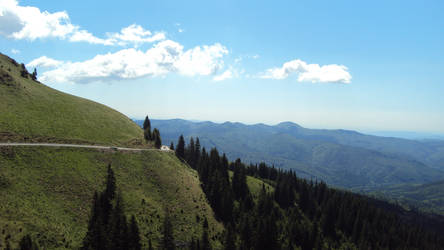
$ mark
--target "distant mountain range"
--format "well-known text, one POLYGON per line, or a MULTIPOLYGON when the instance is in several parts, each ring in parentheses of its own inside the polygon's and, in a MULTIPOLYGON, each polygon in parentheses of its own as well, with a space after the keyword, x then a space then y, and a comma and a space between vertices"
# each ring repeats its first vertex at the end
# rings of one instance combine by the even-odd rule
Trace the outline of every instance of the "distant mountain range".
MULTIPOLYGON (((190 137, 199 137, 201 144, 207 148, 216 147, 223 152, 232 160, 239 158, 246 162, 257 163, 261 161, 286 169, 294 169, 298 175, 303 177, 323 180, 332 185, 359 191, 377 190, 389 186, 400 184, 422 184, 437 181, 444 179, 444 141, 419 141, 396 138, 372 136, 348 130, 338 130, 308 129, 291 122, 284 122, 273 126, 262 124, 249 125, 227 122, 220 124, 209 122, 194 122, 178 119, 170 120, 151 120, 152 127, 160 128, 163 143, 169 145, 171 141, 177 144, 177 139, 181 133, 188 142, 190 137)), ((139 125, 144 121, 136 121, 139 125)))

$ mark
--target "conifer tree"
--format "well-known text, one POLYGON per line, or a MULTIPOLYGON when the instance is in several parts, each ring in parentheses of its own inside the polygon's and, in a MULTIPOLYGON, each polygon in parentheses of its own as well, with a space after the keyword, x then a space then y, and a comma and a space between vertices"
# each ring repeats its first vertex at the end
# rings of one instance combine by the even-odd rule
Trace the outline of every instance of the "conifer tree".
POLYGON ((156 128, 154 128, 152 135, 153 138, 155 142, 155 147, 158 149, 160 149, 161 145, 161 139, 159 130, 156 128))
POLYGON ((164 250, 174 250, 175 248, 175 243, 173 233, 173 226, 172 226, 168 212, 167 212, 164 219, 163 228, 162 248, 164 250))
POLYGON ((35 67, 34 70, 31 76, 32 80, 36 81, 37 79, 37 71, 35 67))
POLYGON ((205 219, 203 223, 203 230, 201 242, 202 246, 201 250, 211 250, 211 244, 209 240, 208 229, 208 222, 206 218, 205 219))
POLYGON ((195 153, 194 158, 196 167, 199 162, 201 154, 201 150, 200 146, 201 148, 200 142, 198 136, 196 139, 195 146, 194 155, 195 153))
POLYGON ((190 138, 190 143, 188 147, 188 149, 186 153, 186 159, 190 166, 195 166, 195 159, 194 161, 195 153, 195 145, 193 137, 190 138))
POLYGON ((153 139, 152 137, 151 128, 151 124, 148 116, 147 115, 144 121, 143 126, 145 140, 147 140, 148 141, 153 139))
POLYGON ((174 150, 173 151, 175 150, 174 145, 174 144, 172 141, 170 144, 170 150, 174 150))
POLYGON ((37 250, 39 249, 36 243, 32 241, 32 240, 29 234, 28 234, 23 237, 22 238, 19 243, 19 249, 22 250, 37 250))
POLYGON ((180 135, 176 149, 176 156, 180 159, 184 159, 185 155, 185 143, 183 135, 180 135))
POLYGON ((28 78, 29 73, 26 68, 24 64, 22 62, 21 64, 21 69, 20 71, 21 77, 26 78, 28 78))
MULTIPOLYGON (((139 250, 141 249, 140 238, 140 233, 139 228, 134 215, 132 215, 130 224, 129 241, 129 249, 135 250, 139 250)), ((151 241, 150 242, 151 244, 151 241)))

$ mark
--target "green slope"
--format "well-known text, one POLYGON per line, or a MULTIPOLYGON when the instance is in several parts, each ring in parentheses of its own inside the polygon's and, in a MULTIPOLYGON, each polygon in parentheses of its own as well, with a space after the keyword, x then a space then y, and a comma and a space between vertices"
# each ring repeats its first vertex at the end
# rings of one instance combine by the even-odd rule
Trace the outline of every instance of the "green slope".
POLYGON ((22 77, 20 73, 21 67, 10 58, 0 53, 0 141, 38 141, 106 144, 127 145, 136 142, 142 142, 143 133, 141 129, 127 117, 110 108, 95 102, 63 93, 32 80, 30 76, 22 77))
MULTIPOLYGON (((7 239, 15 249, 20 238, 29 233, 38 242, 42 249, 74 249, 79 248, 87 230, 87 223, 90 213, 94 191, 103 191, 105 182, 106 168, 110 162, 116 175, 117 186, 123 197, 125 214, 129 216, 134 215, 139 224, 143 246, 150 240, 156 249, 161 241, 163 220, 167 211, 169 211, 177 244, 186 244, 193 238, 201 238, 203 220, 207 217, 209 224, 209 233, 214 247, 219 249, 223 225, 217 222, 201 188, 197 173, 187 165, 180 162, 174 154, 160 151, 126 152, 72 148, 23 147, 0 147, 0 249, 4 248, 7 239)), ((115 110, 95 102, 60 92, 31 79, 30 75, 21 76, 22 67, 9 57, 0 54, 0 142, 10 141, 51 142, 90 144, 120 145, 142 147, 151 147, 143 141, 143 130, 128 118, 115 110)))
MULTIPOLYGON (((99 151, 83 149, 25 148, 1 147, 0 154, 0 230, 3 234, 0 238, 0 250, 5 246, 5 236, 10 235, 13 248, 24 234, 30 233, 44 249, 53 249, 78 248, 87 230, 87 221, 90 213, 93 190, 104 190, 107 164, 111 163, 116 176, 117 187, 123 193, 125 215, 135 215, 139 225, 143 244, 146 245, 149 238, 157 246, 161 238, 162 224, 166 209, 170 210, 176 242, 189 242, 191 237, 200 238, 203 218, 207 217, 210 225, 210 237, 220 238, 223 226, 216 221, 203 193, 196 172, 181 162, 171 153, 152 151, 140 153, 124 153, 109 151, 99 151)), ((220 246, 217 240, 212 242, 215 247, 220 246)))

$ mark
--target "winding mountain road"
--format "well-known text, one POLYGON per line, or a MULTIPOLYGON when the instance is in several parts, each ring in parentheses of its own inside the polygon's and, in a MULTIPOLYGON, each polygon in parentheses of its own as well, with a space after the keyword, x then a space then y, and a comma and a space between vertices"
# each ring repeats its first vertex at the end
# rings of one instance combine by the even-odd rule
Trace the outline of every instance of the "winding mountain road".
POLYGON ((169 149, 164 149, 162 146, 162 149, 148 149, 134 148, 130 148, 111 146, 88 145, 73 144, 69 144, 47 143, 17 143, 11 142, 13 143, 0 143, 0 147, 5 146, 22 146, 43 147, 62 147, 81 148, 102 149, 108 150, 125 151, 134 151, 138 152, 143 151, 153 151, 157 150, 162 151, 169 151, 169 149))

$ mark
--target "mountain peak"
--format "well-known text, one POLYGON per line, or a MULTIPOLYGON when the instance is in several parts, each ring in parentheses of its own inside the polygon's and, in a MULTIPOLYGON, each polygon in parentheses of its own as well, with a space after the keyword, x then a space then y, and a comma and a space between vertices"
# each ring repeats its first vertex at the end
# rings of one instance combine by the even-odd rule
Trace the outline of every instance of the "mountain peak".
POLYGON ((302 128, 301 126, 295 123, 288 121, 284 121, 286 122, 282 122, 276 125, 276 127, 283 128, 302 128))

